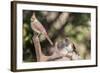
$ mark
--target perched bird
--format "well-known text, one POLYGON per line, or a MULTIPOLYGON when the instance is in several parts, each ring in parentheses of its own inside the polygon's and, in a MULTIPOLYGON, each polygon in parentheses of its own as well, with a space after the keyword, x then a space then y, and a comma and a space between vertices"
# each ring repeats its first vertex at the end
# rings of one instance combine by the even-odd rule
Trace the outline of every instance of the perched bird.
POLYGON ((65 56, 69 53, 75 52, 77 55, 78 53, 76 51, 76 48, 74 44, 67 38, 66 39, 61 41, 58 43, 57 42, 57 46, 56 44, 58 50, 61 55, 65 56))
POLYGON ((46 37, 50 44, 53 45, 53 43, 49 37, 46 31, 46 30, 36 17, 34 11, 33 14, 31 18, 31 27, 33 31, 36 31, 34 32, 40 34, 38 35, 42 34, 46 37))

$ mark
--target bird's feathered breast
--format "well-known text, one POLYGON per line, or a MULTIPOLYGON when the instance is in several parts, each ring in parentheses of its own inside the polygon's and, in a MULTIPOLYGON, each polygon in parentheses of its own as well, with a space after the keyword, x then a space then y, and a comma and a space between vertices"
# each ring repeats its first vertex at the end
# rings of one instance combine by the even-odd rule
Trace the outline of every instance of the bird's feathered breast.
POLYGON ((34 31, 40 33, 42 31, 44 34, 46 32, 45 28, 43 26, 39 21, 35 20, 34 22, 31 22, 31 26, 34 31))

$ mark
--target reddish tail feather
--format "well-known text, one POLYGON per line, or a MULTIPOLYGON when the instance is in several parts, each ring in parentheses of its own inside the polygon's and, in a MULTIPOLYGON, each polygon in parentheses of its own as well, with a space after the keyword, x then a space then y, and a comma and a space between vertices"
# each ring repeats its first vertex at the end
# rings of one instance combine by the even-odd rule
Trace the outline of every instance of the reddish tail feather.
POLYGON ((53 45, 53 43, 49 37, 47 33, 46 32, 45 36, 51 45, 53 45))

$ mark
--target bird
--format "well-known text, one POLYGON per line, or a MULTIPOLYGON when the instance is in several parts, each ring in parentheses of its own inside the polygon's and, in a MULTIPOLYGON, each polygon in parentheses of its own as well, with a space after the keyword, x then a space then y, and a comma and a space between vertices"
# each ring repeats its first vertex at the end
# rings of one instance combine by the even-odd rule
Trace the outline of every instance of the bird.
POLYGON ((65 56, 69 53, 71 53, 75 52, 77 54, 76 48, 73 42, 71 42, 71 40, 67 38, 61 41, 56 44, 57 48, 57 50, 59 53, 60 54, 64 56, 65 56))
POLYGON ((48 35, 47 31, 46 30, 42 24, 36 17, 35 13, 34 11, 31 17, 31 21, 30 19, 31 23, 31 27, 34 32, 40 35, 41 34, 43 34, 52 46, 53 44, 53 43, 48 35))

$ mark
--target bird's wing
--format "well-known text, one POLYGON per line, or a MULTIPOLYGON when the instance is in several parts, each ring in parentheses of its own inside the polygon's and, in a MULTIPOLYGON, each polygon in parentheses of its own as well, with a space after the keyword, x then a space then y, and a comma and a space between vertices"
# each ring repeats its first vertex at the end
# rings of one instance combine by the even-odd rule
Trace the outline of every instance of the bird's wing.
POLYGON ((35 22, 34 25, 36 29, 44 33, 46 33, 46 30, 40 22, 35 22))

